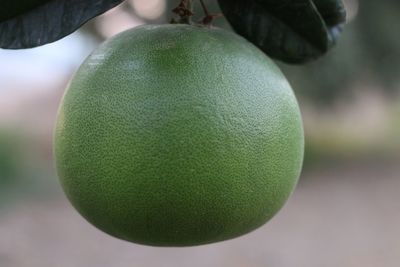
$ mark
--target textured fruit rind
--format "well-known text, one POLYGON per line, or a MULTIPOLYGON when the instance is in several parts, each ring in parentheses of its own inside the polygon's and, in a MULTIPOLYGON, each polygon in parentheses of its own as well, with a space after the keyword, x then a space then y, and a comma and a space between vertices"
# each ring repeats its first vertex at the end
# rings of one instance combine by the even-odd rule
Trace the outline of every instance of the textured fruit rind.
POLYGON ((84 63, 74 77, 62 101, 55 132, 55 154, 58 173, 66 195, 78 211, 90 222, 100 229, 116 237, 138 243, 157 246, 190 246, 226 240, 246 233, 264 224, 283 206, 296 184, 302 165, 304 140, 300 112, 294 95, 287 81, 275 64, 253 45, 235 34, 219 29, 180 25, 143 26, 122 33, 101 45, 84 63))

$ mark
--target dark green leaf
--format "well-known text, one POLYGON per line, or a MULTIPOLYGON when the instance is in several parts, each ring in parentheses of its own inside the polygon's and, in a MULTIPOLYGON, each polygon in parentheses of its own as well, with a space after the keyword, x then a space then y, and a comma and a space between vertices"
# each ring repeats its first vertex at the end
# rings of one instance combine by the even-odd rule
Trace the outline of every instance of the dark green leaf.
POLYGON ((103 13, 124 1, 122 0, 12 0, 5 1, 0 6, 0 48, 15 49, 32 48, 56 41, 68 35, 92 18, 103 13))
POLYGON ((260 48, 267 54, 272 57, 288 63, 304 63, 315 59, 326 53, 336 42, 341 32, 343 23, 345 22, 346 14, 344 6, 341 0, 219 0, 221 9, 235 31, 249 40, 260 48))
POLYGON ((50 0, 16 0, 12 1, 5 1, 1 4, 0 15, 0 21, 2 21, 10 19, 16 16, 28 11, 45 3, 49 1, 50 0))

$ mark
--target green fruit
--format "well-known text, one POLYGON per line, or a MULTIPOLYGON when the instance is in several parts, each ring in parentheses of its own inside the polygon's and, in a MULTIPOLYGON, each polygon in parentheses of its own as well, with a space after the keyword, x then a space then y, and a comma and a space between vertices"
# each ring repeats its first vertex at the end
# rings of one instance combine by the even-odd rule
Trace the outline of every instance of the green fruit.
POLYGON ((66 195, 78 211, 90 222, 100 229, 116 237, 138 243, 159 246, 190 246, 220 241, 240 236, 264 224, 282 207, 295 186, 301 169, 303 154, 303 131, 299 109, 294 95, 288 83, 275 64, 258 49, 241 37, 223 30, 184 25, 166 25, 162 26, 143 26, 123 33, 106 42, 87 59, 76 74, 63 98, 55 133, 55 153, 58 172, 66 195))

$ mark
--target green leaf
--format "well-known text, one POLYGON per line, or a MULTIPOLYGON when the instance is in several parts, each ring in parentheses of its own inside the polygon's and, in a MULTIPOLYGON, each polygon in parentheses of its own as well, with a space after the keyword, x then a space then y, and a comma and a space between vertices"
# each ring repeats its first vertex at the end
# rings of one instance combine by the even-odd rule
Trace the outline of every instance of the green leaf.
POLYGON ((2 0, 6 3, 1 3, 0 18, 0 48, 15 49, 32 48, 56 41, 72 33, 90 19, 103 13, 124 1, 122 0, 11 0, 2 0))
POLYGON ((344 23, 346 19, 346 12, 343 4, 341 0, 218 0, 222 11, 229 22, 235 31, 253 43, 273 58, 289 63, 301 64, 318 58, 325 54, 336 42, 340 35, 344 23))
POLYGON ((2 1, 5 2, 1 4, 0 15, 0 21, 2 21, 10 19, 25 12, 30 10, 47 2, 49 1, 47 0, 15 0, 13 1, 2 1))

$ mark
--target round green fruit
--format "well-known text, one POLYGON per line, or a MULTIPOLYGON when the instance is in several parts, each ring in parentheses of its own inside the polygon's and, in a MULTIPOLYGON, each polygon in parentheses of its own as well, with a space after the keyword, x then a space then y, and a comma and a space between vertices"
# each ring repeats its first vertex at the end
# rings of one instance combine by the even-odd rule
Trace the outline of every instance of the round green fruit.
POLYGON ((242 235, 264 224, 282 207, 295 187, 302 165, 304 140, 301 118, 297 102, 288 82, 274 63, 253 45, 233 33, 219 29, 184 25, 164 25, 160 26, 143 26, 120 34, 103 44, 82 65, 71 82, 60 107, 55 134, 55 151, 57 170, 67 196, 77 210, 90 222, 100 229, 116 237, 137 243, 158 246, 190 246, 226 240, 242 235))

